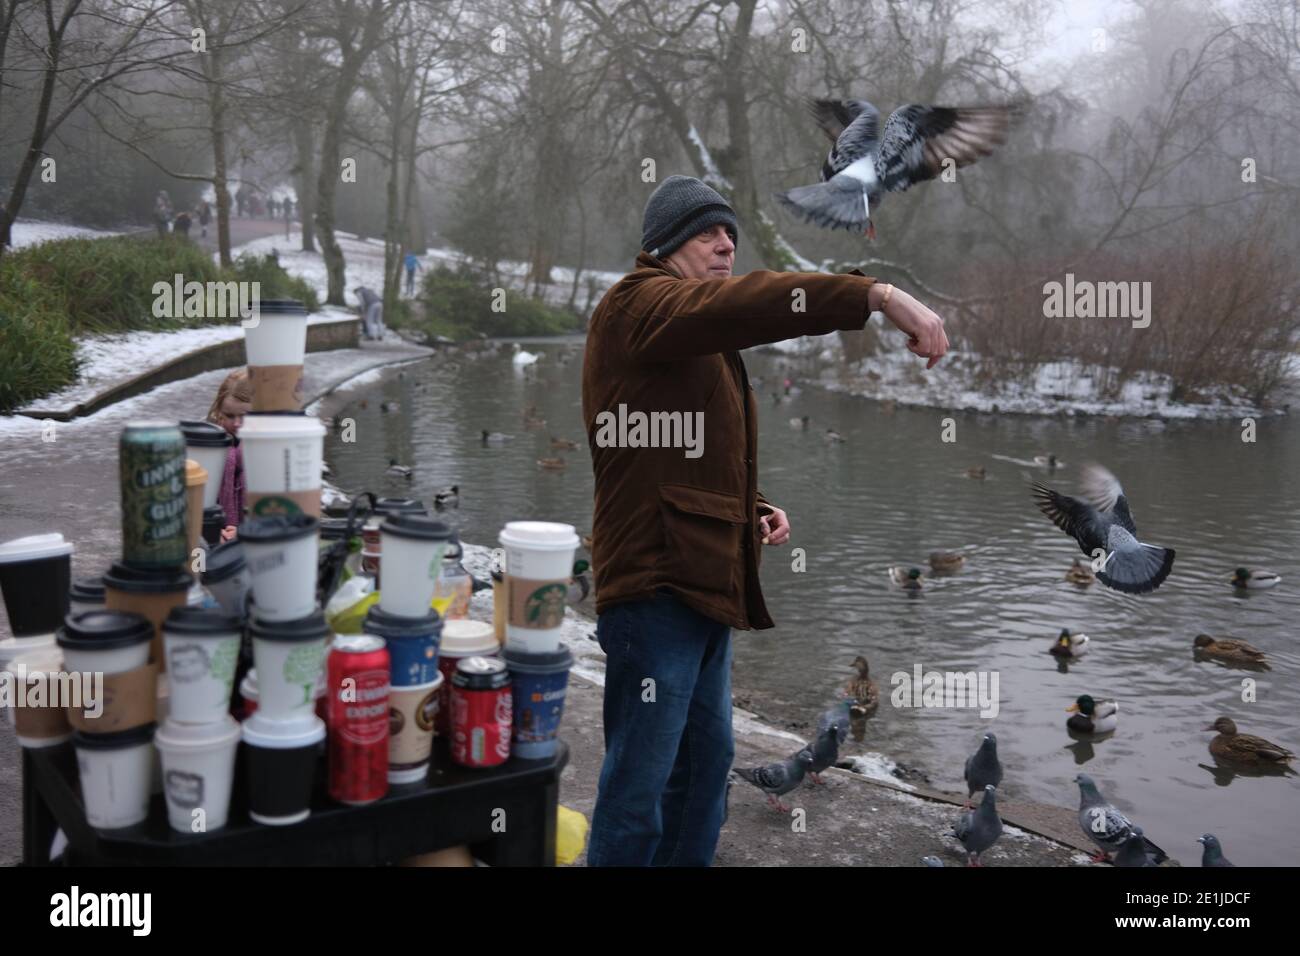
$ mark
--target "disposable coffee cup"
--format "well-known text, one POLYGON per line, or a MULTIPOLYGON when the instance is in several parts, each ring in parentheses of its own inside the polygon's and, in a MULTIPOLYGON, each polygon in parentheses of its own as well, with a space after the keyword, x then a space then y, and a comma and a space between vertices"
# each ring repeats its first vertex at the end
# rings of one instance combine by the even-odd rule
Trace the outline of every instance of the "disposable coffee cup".
MULTIPOLYGON (((31 749, 56 746, 70 739, 72 734, 65 707, 66 701, 56 697, 56 687, 61 681, 58 675, 64 672, 62 653, 59 648, 50 644, 38 644, 36 648, 27 650, 0 666, 0 671, 7 671, 12 675, 13 699, 5 709, 20 746, 31 749)), ((9 679, 1 673, 0 679, 9 679)))
POLYGON ((305 514, 320 517, 324 426, 317 418, 297 415, 260 414, 246 416, 239 431, 245 472, 247 505, 250 516, 257 517, 279 515, 305 514))
POLYGON ((98 829, 117 829, 132 826, 145 820, 148 814, 155 725, 151 723, 118 733, 102 734, 73 733, 73 740, 76 751, 86 818, 90 825, 98 829))
POLYGON ((412 617, 422 617, 428 612, 443 559, 452 537, 451 528, 443 522, 415 515, 399 514, 387 517, 380 526, 381 548, 386 570, 380 595, 380 606, 390 614, 412 617))
POLYGON ((389 762, 388 781, 393 784, 411 783, 424 779, 428 772, 435 724, 440 706, 443 677, 440 673, 434 681, 419 685, 389 688, 389 762))
POLYGON ((443 623, 435 612, 430 609, 422 616, 408 617, 389 613, 381 607, 371 607, 361 625, 364 632, 385 639, 390 656, 392 686, 410 686, 427 684, 438 677, 438 653, 443 623))
POLYGON ((180 427, 185 440, 187 459, 195 461, 207 474, 203 488, 202 509, 217 505, 229 448, 233 444, 234 438, 222 428, 210 422, 198 421, 180 421, 180 427))
POLYGON ((70 561, 74 546, 56 532, 15 539, 0 544, 0 594, 7 610, 11 634, 18 638, 54 632, 69 609, 70 561))
MULTIPOLYGON (((57 651, 54 633, 24 638, 7 638, 0 640, 0 672, 7 670, 10 662, 23 655, 37 650, 50 649, 57 651)), ((10 726, 15 726, 15 707, 5 708, 10 726)))
POLYGON ((441 700, 435 726, 436 735, 447 737, 450 733, 450 683, 460 659, 475 656, 497 657, 500 649, 491 623, 466 619, 444 620, 438 655, 438 668, 445 680, 440 693, 441 700))
POLYGON ((153 634, 152 623, 140 614, 106 610, 70 614, 56 634, 56 642, 61 650, 68 671, 113 674, 131 671, 148 663, 153 634))
POLYGON ((240 725, 227 714, 208 724, 183 724, 169 719, 158 728, 154 742, 161 759, 163 788, 168 811, 168 820, 172 829, 184 833, 214 832, 227 824, 237 750, 241 735, 240 725))
POLYGON ((106 610, 105 599, 105 587, 102 576, 77 578, 73 581, 69 591, 69 613, 77 613, 94 610, 106 610))
POLYGON ((245 613, 245 603, 251 584, 251 576, 246 563, 242 542, 233 539, 210 550, 207 555, 206 566, 201 578, 202 583, 225 614, 242 618, 245 613))
POLYGON ((219 504, 204 507, 202 514, 202 538, 211 549, 221 545, 221 535, 226 525, 224 508, 219 504))
POLYGON ((580 542, 574 526, 548 522, 521 521, 508 523, 498 538, 505 551, 509 604, 506 627, 506 646, 528 653, 552 653, 558 650, 567 600, 568 582, 572 574, 574 554, 580 542))
POLYGON ((320 683, 327 644, 331 635, 322 613, 316 610, 306 617, 288 621, 268 621, 255 616, 249 628, 253 640, 254 661, 257 674, 258 714, 265 718, 278 721, 303 720, 312 715, 316 704, 316 689, 320 683))
MULTIPOLYGON (((203 499, 204 489, 207 482, 208 472, 196 462, 191 459, 186 459, 185 466, 187 554, 192 556, 202 537, 203 499)), ((187 567, 191 563, 187 559, 187 567)))
POLYGON ((290 825, 308 819, 314 774, 319 756, 319 746, 326 736, 325 723, 313 714, 302 720, 285 722, 269 719, 259 711, 242 724, 242 736, 248 786, 249 814, 254 821, 266 825, 290 825))
POLYGON ((208 724, 221 721, 229 712, 242 635, 240 619, 214 610, 187 607, 174 609, 163 624, 164 647, 170 691, 170 716, 173 722, 184 724, 208 724))
POLYGON ((303 401, 302 380, 306 340, 307 312, 302 303, 294 300, 261 300, 245 330, 245 349, 253 392, 252 411, 259 412, 300 410, 303 401))
POLYGON ((502 656, 511 675, 513 710, 512 754, 525 759, 541 759, 553 757, 558 747, 558 736, 573 658, 567 647, 562 644, 557 652, 545 654, 529 654, 506 648, 502 656))
POLYGON ((163 661, 162 623, 173 608, 187 605, 193 580, 187 572, 179 570, 145 570, 132 568, 120 562, 114 564, 104 576, 106 610, 143 614, 154 626, 154 642, 150 652, 150 660, 163 661))
POLYGON ((251 586, 257 617, 264 622, 295 620, 310 614, 315 606, 319 550, 317 541, 318 521, 306 515, 249 518, 239 525, 239 534, 251 579, 251 586))

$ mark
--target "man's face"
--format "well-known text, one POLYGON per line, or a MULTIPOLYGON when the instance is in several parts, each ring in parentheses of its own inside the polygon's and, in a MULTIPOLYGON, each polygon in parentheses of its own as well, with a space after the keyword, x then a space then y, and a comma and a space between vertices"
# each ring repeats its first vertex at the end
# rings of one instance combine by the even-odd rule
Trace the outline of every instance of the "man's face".
POLYGON ((691 238, 665 260, 686 278, 713 279, 724 279, 731 276, 734 263, 735 246, 722 223, 706 229, 691 238))

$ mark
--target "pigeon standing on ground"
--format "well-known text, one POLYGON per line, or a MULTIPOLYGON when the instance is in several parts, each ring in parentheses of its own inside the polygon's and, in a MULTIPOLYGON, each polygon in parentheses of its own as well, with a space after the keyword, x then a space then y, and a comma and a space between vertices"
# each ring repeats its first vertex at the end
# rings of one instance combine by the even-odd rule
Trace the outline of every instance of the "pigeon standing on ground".
POLYGON ((737 774, 767 794, 769 804, 781 813, 789 813, 791 809, 780 802, 779 797, 795 789, 802 781, 807 770, 813 759, 812 754, 809 750, 802 750, 796 754, 780 762, 751 769, 732 768, 737 774))
MULTIPOLYGON (((1078 774, 1075 779, 1080 791, 1079 823, 1085 834, 1099 849, 1093 857, 1093 862, 1102 862, 1121 849, 1132 834, 1134 826, 1125 815, 1104 799, 1091 777, 1086 774, 1078 774)), ((1156 864, 1164 862, 1168 857, 1159 847, 1144 837, 1144 846, 1156 864)))
POLYGON ((1113 859, 1113 865, 1117 867, 1144 867, 1157 865, 1148 852, 1145 839, 1141 827, 1134 826, 1129 836, 1113 859))
POLYGON ((996 788, 991 784, 984 787, 984 797, 978 809, 963 814, 953 828, 953 832, 966 850, 968 855, 968 866, 981 866, 979 856, 993 845, 1001 835, 1002 825, 997 813, 995 798, 996 788))
POLYGON ((888 192, 902 192, 914 185, 937 177, 948 168, 967 167, 1005 141, 1008 130, 1022 112, 1022 106, 983 106, 954 108, 912 104, 898 108, 888 117, 881 131, 879 110, 866 100, 807 100, 806 107, 833 144, 821 169, 822 183, 796 187, 774 197, 806 220, 830 229, 843 228, 876 239, 872 214, 888 192))
POLYGON ((1084 497, 1079 499, 1063 495, 1037 482, 1033 482, 1033 492, 1040 510, 1064 532, 1074 538, 1083 552, 1091 556, 1097 549, 1105 553, 1104 563, 1095 575, 1105 586, 1127 593, 1138 594, 1154 591, 1171 572, 1175 555, 1175 550, 1142 543, 1136 537, 1137 530, 1120 483, 1109 471, 1098 465, 1087 465, 1083 471, 1084 497))
POLYGON ((1196 840, 1204 846, 1202 858, 1202 867, 1232 867, 1236 866, 1223 855, 1220 843, 1213 834, 1206 834, 1196 840))
POLYGON ((987 733, 983 737, 981 745, 976 753, 967 758, 965 765, 964 776, 968 789, 967 807, 973 806, 973 794, 984 789, 988 786, 999 787, 1002 781, 1003 769, 997 755, 995 734, 987 733))
POLYGON ((833 722, 819 732, 814 742, 803 748, 800 754, 807 752, 811 758, 807 771, 814 784, 825 785, 819 774, 836 763, 838 756, 840 724, 833 722))

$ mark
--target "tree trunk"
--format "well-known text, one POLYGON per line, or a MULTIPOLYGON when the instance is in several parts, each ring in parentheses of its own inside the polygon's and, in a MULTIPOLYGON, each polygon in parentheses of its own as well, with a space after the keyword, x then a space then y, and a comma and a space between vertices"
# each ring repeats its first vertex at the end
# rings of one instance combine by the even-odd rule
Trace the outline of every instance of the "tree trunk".
POLYGON ((33 125, 28 148, 14 180, 9 197, 0 214, 0 257, 11 242, 11 223, 17 219, 23 204, 31 177, 41 156, 48 133, 46 128, 52 104, 56 82, 59 74, 62 34, 61 29, 51 37, 46 67, 36 116, 33 125))
POLYGON ((297 212, 301 222, 302 236, 301 251, 312 252, 316 251, 314 216, 315 216, 315 156, 313 147, 311 121, 305 116, 299 115, 293 122, 294 139, 297 156, 298 173, 297 182, 297 212))
POLYGON ((212 183, 215 191, 217 235, 220 265, 227 267, 232 265, 230 230, 229 226, 230 200, 227 183, 226 133, 222 51, 219 46, 212 49, 207 60, 208 67, 206 76, 209 93, 213 156, 213 176, 212 183))
POLYGON ((394 102, 389 124, 388 163, 386 190, 385 246, 383 304, 385 317, 395 315, 401 291, 401 255, 403 244, 400 216, 398 182, 401 172, 399 153, 402 138, 400 123, 404 101, 399 90, 395 89, 394 102))

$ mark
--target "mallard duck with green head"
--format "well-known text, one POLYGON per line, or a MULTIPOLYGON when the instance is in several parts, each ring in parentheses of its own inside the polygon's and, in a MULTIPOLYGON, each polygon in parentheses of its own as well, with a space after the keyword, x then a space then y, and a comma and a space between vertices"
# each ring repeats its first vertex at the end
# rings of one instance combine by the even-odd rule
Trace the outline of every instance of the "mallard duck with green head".
POLYGON ((906 590, 917 591, 922 589, 924 580, 921 571, 916 568, 907 568, 900 566, 894 566, 889 569, 890 580, 895 585, 906 590))
POLYGON ((1088 695, 1082 695, 1066 710, 1073 715, 1067 720, 1067 728, 1081 734, 1101 734, 1113 732, 1117 727, 1118 715, 1118 705, 1116 701, 1108 699, 1096 700, 1088 695))
POLYGON ((1210 741, 1209 748, 1211 755, 1221 760, 1242 764, 1285 766, 1296 757, 1292 752, 1263 738, 1238 732, 1234 720, 1221 716, 1211 725, 1204 729, 1217 731, 1217 736, 1210 741))
POLYGON ((846 693, 852 700, 851 715, 860 718, 868 718, 875 714, 879 706, 879 689, 877 683, 869 677, 869 664, 864 655, 857 655, 852 665, 857 673, 847 684, 846 693))
POLYGON ((1216 639, 1209 635, 1201 634, 1194 639, 1194 653, 1197 658, 1208 658, 1231 664, 1241 665, 1264 670, 1271 670, 1264 653, 1247 642, 1237 639, 1216 639))
POLYGON ((1230 582, 1235 588, 1244 589, 1264 589, 1273 587, 1281 581, 1280 575, 1266 571, 1253 571, 1244 567, 1237 567, 1230 582))
POLYGON ((1053 643, 1050 649, 1050 653, 1061 658, 1077 659, 1087 653, 1090 640, 1086 634, 1073 634, 1067 629, 1062 629, 1059 636, 1053 643))

